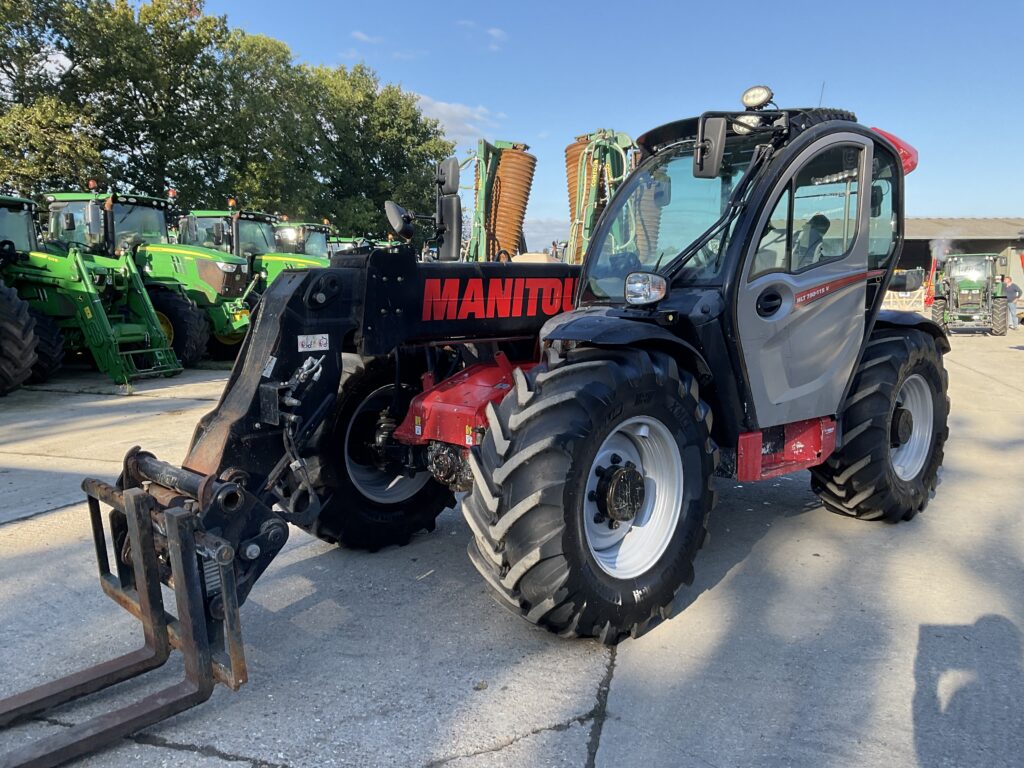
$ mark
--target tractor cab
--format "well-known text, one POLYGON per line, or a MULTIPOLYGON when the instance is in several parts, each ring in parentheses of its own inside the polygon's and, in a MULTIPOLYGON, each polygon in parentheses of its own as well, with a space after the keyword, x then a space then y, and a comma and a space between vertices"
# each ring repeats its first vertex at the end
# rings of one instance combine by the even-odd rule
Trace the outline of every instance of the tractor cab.
POLYGON ((281 252, 298 254, 317 259, 329 260, 328 237, 333 234, 333 229, 326 223, 294 222, 283 220, 275 223, 274 228, 278 248, 281 252))
POLYGON ((21 254, 26 254, 38 249, 35 223, 36 205, 30 200, 17 197, 0 197, 0 264, 21 254))
POLYGON ((128 250, 137 250, 140 246, 168 243, 167 215, 168 203, 160 199, 135 195, 90 193, 51 193, 46 198, 50 205, 47 231, 50 239, 59 243, 80 245, 90 252, 110 255, 128 250))

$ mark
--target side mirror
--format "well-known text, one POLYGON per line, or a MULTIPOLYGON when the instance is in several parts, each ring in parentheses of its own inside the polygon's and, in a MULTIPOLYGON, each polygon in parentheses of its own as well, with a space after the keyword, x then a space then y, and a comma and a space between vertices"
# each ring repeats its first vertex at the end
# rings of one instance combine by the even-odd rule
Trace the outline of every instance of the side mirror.
POLYGON ((179 242, 194 244, 199 242, 197 220, 195 216, 190 215, 179 218, 179 242))
POLYGON ((225 228, 223 222, 216 222, 213 227, 213 241, 216 246, 220 246, 224 243, 225 235, 225 228))
POLYGON ((1000 256, 999 259, 999 266, 1004 268, 1008 266, 1007 256, 1000 256))
POLYGON ((390 226, 398 236, 407 241, 412 239, 413 234, 413 216, 407 212, 401 206, 390 200, 385 202, 385 212, 390 226))
POLYGON ((881 216, 882 210, 882 205, 885 195, 881 185, 876 183, 871 185, 871 217, 874 218, 881 216))
POLYGON ((700 120, 693 162, 693 175, 697 178, 716 178, 720 173, 724 151, 727 122, 725 117, 708 117, 700 120))
POLYGON ((454 157, 449 157, 444 160, 438 165, 436 179, 442 195, 454 195, 458 194, 460 178, 460 170, 458 160, 454 157))
POLYGON ((89 237, 98 239, 103 237, 103 212, 98 204, 94 201, 90 201, 87 205, 85 214, 86 220, 86 229, 89 237))
POLYGON ((461 200, 458 194, 449 194, 442 197, 440 206, 442 214, 443 233, 438 237, 438 260, 448 262, 458 261, 460 257, 462 226, 462 217, 461 200))
POLYGON ((62 231, 67 232, 74 231, 76 228, 76 223, 74 213, 63 213, 61 219, 61 227, 62 231))
POLYGON ((898 292, 912 292, 921 288, 924 281, 924 271, 921 269, 913 269, 893 274, 887 290, 898 292))
POLYGON ((668 178, 655 180, 653 187, 653 201, 656 206, 660 208, 667 207, 671 202, 672 197, 671 188, 671 182, 668 178))

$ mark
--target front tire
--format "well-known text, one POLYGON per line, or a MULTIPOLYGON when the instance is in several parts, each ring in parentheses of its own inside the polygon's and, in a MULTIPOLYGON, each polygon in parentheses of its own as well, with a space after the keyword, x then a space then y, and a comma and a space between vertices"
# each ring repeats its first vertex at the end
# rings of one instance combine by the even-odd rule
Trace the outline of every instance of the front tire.
POLYGON ((944 329, 947 327, 946 316, 946 303, 945 299, 935 298, 931 307, 931 317, 934 322, 944 329))
POLYGON ((1009 320, 1008 303, 1006 297, 998 297, 993 299, 992 308, 992 318, 991 333, 996 336, 1007 336, 1009 320))
POLYGON ((911 519, 924 509, 934 493, 948 430, 947 376, 935 338, 921 331, 911 329, 903 332, 883 331, 870 339, 841 418, 843 446, 823 464, 811 470, 811 486, 826 508, 835 513, 865 520, 880 520, 892 523, 911 519))
MULTIPOLYGON (((386 546, 407 544, 412 535, 422 530, 434 531, 437 516, 455 503, 454 494, 425 471, 411 477, 379 469, 373 462, 368 446, 373 443, 379 413, 394 404, 395 368, 391 359, 365 359, 355 354, 342 353, 342 381, 334 415, 326 424, 320 438, 318 456, 311 459, 317 490, 325 500, 323 510, 309 531, 322 539, 348 547, 376 551, 386 546)), ((408 398, 417 391, 411 366, 404 366, 403 387, 408 398)), ((402 423, 404 412, 392 414, 397 423, 402 423)))
POLYGON ((29 383, 44 383, 62 367, 65 356, 65 344, 63 334, 59 325, 50 317, 34 310, 31 311, 36 323, 35 332, 37 339, 37 360, 33 368, 29 383))
POLYGON ((37 338, 35 334, 35 320, 30 312, 28 303, 20 298, 15 289, 9 287, 0 279, 0 397, 18 388, 29 379, 36 361, 37 338))
POLYGON ((538 366, 526 374, 516 371, 516 386, 489 415, 490 428, 480 447, 472 452, 475 487, 462 508, 474 535, 469 547, 470 558, 500 601, 527 619, 563 636, 596 636, 609 645, 642 634, 681 609, 688 597, 684 588, 694 580, 693 561, 706 536, 706 523, 715 500, 711 482, 719 453, 710 436, 711 410, 700 398, 696 380, 667 355, 639 350, 580 349, 569 352, 567 358, 538 366))
POLYGON ((157 316, 158 320, 171 347, 183 367, 193 367, 199 362, 206 350, 210 333, 209 323, 204 313, 191 302, 179 294, 168 290, 152 290, 149 295, 157 316))

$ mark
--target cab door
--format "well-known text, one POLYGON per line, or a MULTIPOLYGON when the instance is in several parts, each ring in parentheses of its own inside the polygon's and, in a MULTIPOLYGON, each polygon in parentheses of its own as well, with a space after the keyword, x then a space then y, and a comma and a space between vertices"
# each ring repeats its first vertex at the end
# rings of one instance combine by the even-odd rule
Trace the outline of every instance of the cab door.
POLYGON ((740 273, 737 297, 736 320, 742 357, 758 425, 762 428, 834 414, 857 361, 864 333, 869 238, 870 194, 862 194, 863 188, 871 189, 872 141, 854 133, 838 133, 814 142, 794 159, 760 213, 740 273))

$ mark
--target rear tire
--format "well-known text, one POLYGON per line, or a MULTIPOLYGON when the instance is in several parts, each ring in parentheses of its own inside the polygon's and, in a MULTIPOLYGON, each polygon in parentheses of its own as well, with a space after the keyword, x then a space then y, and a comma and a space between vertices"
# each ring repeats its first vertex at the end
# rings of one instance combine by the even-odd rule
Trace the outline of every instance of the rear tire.
POLYGON ((693 561, 706 536, 706 524, 716 496, 710 485, 719 454, 710 436, 712 410, 700 400, 696 379, 665 354, 632 349, 610 350, 581 348, 525 374, 516 370, 516 387, 489 416, 490 427, 480 447, 472 450, 475 486, 462 508, 475 537, 469 544, 470 559, 502 603, 529 620, 563 636, 595 636, 608 645, 642 634, 679 611, 691 599, 685 588, 694 581, 693 561), (631 461, 641 477, 639 502, 628 484, 618 482, 631 461), (624 519, 604 514, 613 507, 611 499, 633 499, 636 507, 624 519), (615 487, 625 489, 622 496, 612 494, 615 487))
POLYGON ((193 367, 202 357, 206 350, 210 333, 208 320, 203 312, 181 295, 168 290, 152 290, 149 295, 161 326, 166 330, 169 326, 171 330, 169 341, 182 367, 193 367))
POLYGON ((945 299, 935 298, 931 307, 931 314, 932 320, 945 330, 947 326, 945 314, 946 308, 946 303, 945 299))
MULTIPOLYGON (((370 462, 365 446, 373 441, 377 414, 392 403, 396 376, 393 362, 389 359, 362 358, 356 354, 342 353, 341 389, 333 417, 328 420, 316 445, 320 446, 317 456, 310 459, 315 484, 324 502, 323 510, 309 531, 322 539, 351 548, 375 551, 390 545, 406 545, 419 530, 434 531, 437 516, 455 503, 454 493, 425 472, 410 478, 380 470, 370 462)), ((403 384, 410 396, 418 391, 416 373, 409 365, 403 367, 403 384)), ((392 414, 398 424, 406 415, 392 414)))
POLYGON ((29 379, 37 357, 37 338, 35 334, 35 320, 30 311, 28 303, 20 298, 15 289, 9 287, 0 279, 0 397, 18 388, 29 379))
POLYGON ((991 334, 997 336, 1003 336, 1007 335, 1008 329, 1008 303, 1006 297, 998 297, 993 299, 991 334))
POLYGON ((925 508, 934 493, 948 430, 947 374, 943 366, 942 355, 933 336, 917 330, 901 332, 884 331, 874 335, 868 345, 857 373, 841 421, 843 446, 823 464, 811 469, 811 486, 826 508, 835 513, 867 520, 880 520, 892 523, 911 519, 925 508), (906 441, 896 447, 899 410, 910 410, 913 423, 906 441))
POLYGON ((53 319, 34 310, 30 310, 35 320, 35 334, 37 338, 37 360, 32 369, 32 373, 29 379, 30 383, 42 383, 46 381, 61 368, 65 357, 65 346, 63 334, 60 327, 53 319))

